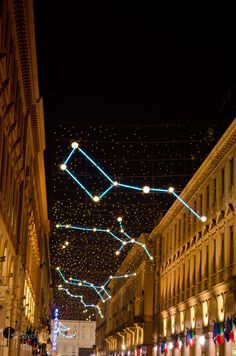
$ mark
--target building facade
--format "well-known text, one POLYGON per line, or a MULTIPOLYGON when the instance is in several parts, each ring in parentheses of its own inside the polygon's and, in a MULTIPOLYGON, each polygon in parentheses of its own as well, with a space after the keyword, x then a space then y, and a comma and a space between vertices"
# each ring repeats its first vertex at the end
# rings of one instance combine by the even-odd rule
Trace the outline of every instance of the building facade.
POLYGON ((157 251, 155 279, 154 338, 154 354, 181 355, 236 355, 235 331, 236 315, 236 219, 235 214, 236 200, 236 121, 235 119, 223 136, 182 192, 181 197, 201 216, 207 216, 207 221, 203 222, 182 205, 177 199, 152 233, 160 247, 157 251))
MULTIPOLYGON (((122 276, 129 273, 136 273, 136 275, 127 278, 122 278, 112 279, 108 286, 110 290, 111 299, 104 303, 100 302, 99 305, 103 317, 99 314, 97 315, 96 342, 96 351, 98 356, 109 355, 148 355, 152 349, 153 313, 153 292, 154 262, 143 252, 145 251, 135 244, 115 275, 122 276)), ((145 243, 151 252, 153 246, 148 234, 142 234, 138 242, 145 243)))
MULTIPOLYGON (((89 356, 94 354, 95 337, 96 321, 71 320, 59 320, 57 327, 57 332, 56 345, 55 350, 51 354, 61 356, 63 355, 74 356, 89 356)), ((54 326, 54 322, 52 319, 52 331, 54 326)))
POLYGON ((39 95, 33 12, 33 2, 29 0, 10 1, 2 0, 0 4, 0 331, 0 355, 19 355, 20 342, 24 341, 26 329, 33 331, 42 342, 46 342, 50 330, 50 283, 48 238, 49 228, 47 209, 44 158, 45 140, 43 106, 42 101, 39 95), (3 336, 2 330, 10 326, 15 330, 15 336, 9 343, 3 336))

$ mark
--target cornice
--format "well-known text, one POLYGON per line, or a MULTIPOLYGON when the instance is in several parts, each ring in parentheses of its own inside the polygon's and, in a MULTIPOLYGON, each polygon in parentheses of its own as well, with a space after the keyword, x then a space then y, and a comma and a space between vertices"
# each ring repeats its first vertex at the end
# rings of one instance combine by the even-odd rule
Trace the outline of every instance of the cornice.
POLYGON ((13 0, 13 6, 15 25, 15 29, 20 66, 20 70, 26 106, 27 111, 30 115, 33 135, 34 147, 35 152, 42 150, 42 143, 44 143, 44 139, 42 139, 43 134, 41 131, 39 116, 39 105, 38 101, 39 99, 38 78, 36 56, 33 10, 31 1, 23 0, 13 0))

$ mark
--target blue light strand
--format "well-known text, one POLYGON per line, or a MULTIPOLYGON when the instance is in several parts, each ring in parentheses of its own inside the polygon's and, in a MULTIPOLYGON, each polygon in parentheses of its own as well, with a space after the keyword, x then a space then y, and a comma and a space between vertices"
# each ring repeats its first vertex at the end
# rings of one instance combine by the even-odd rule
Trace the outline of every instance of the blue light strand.
POLYGON ((68 332, 66 331, 70 330, 70 328, 65 326, 65 325, 60 322, 59 321, 58 333, 62 336, 69 339, 74 338, 76 337, 76 333, 70 335, 66 335, 65 332, 68 332))
POLYGON ((93 198, 93 196, 91 194, 83 185, 68 169, 64 170, 70 175, 83 190, 90 196, 90 198, 94 199, 93 198))
POLYGON ((174 192, 172 193, 181 203, 182 201, 182 204, 186 206, 198 219, 202 220, 202 217, 195 212, 183 199, 174 192))
POLYGON ((80 147, 79 150, 93 165, 107 178, 113 185, 113 180, 97 165, 96 162, 93 161, 80 147))
POLYGON ((150 191, 159 192, 167 193, 170 191, 168 189, 156 188, 150 188, 150 191))
MULTIPOLYGON (((132 276, 136 276, 136 273, 132 273, 130 274, 110 276, 104 284, 100 286, 96 286, 92 283, 91 282, 83 281, 79 279, 78 280, 76 279, 76 281, 79 281, 79 283, 70 282, 70 281, 66 279, 63 273, 61 272, 60 267, 57 267, 56 269, 66 284, 75 285, 79 287, 84 287, 92 288, 98 295, 103 302, 105 302, 109 299, 111 299, 111 295, 110 295, 105 287, 112 279, 123 278, 127 278, 132 276), (101 294, 104 293, 107 297, 108 298, 103 298, 105 297, 101 294)), ((71 294, 68 289, 61 287, 63 286, 58 286, 59 290, 67 290, 67 294, 71 294)), ((77 295, 73 295, 74 297, 82 299, 80 298, 83 296, 77 295)), ((70 278, 71 280, 75 280, 75 279, 70 278)))
MULTIPOLYGON (((171 193, 188 209, 200 220, 203 222, 207 221, 205 216, 201 216, 194 211, 186 202, 175 193, 173 188, 171 186, 169 189, 155 188, 151 188, 147 186, 146 186, 142 188, 135 186, 120 183, 116 181, 114 181, 105 173, 103 169, 96 164, 97 163, 79 147, 78 149, 84 156, 87 159, 109 180, 112 185, 108 188, 99 196, 92 196, 92 195, 84 186, 67 168, 63 168, 76 182, 88 195, 88 196, 96 202, 97 202, 107 194, 113 187, 118 186, 144 192, 145 193, 153 192, 164 193, 171 193), (145 190, 144 188, 146 188, 146 192, 145 190)), ((64 163, 64 165, 68 162, 75 150, 75 149, 74 147, 68 156, 64 163)), ((78 148, 78 143, 75 142, 75 146, 77 145, 78 148)), ((73 143, 72 142, 72 147, 73 147, 73 143)))
POLYGON ((106 195, 113 187, 115 185, 112 184, 109 188, 100 195, 99 198, 100 199, 106 195))
POLYGON ((68 164, 67 163, 71 157, 75 150, 74 147, 71 152, 64 163, 64 164, 68 164))
POLYGON ((67 228, 76 230, 98 232, 106 233, 110 235, 113 238, 121 243, 121 247, 118 250, 118 252, 122 251, 125 245, 126 245, 129 243, 131 243, 139 245, 142 247, 150 259, 153 260, 153 258, 149 251, 148 250, 143 244, 138 242, 134 239, 130 239, 132 238, 124 231, 123 226, 121 222, 122 221, 122 218, 117 218, 118 221, 120 226, 121 228, 122 226, 122 234, 126 236, 129 240, 129 241, 124 240, 120 238, 109 229, 97 228, 90 228, 72 225, 70 224, 67 225, 63 224, 56 224, 56 227, 59 228, 67 228))
POLYGON ((102 315, 100 307, 95 305, 96 304, 86 304, 83 299, 83 296, 82 295, 78 295, 70 293, 70 291, 66 288, 64 288, 60 287, 59 290, 65 291, 70 297, 75 298, 80 298, 80 302, 82 303, 85 308, 94 308, 98 309, 99 314, 100 314, 102 318, 104 316, 102 315))
POLYGON ((77 281, 76 283, 71 280, 73 280, 71 277, 70 281, 66 279, 65 278, 65 277, 61 271, 60 268, 57 268, 57 270, 61 276, 63 280, 66 284, 75 285, 81 287, 85 287, 92 288, 95 292, 100 298, 103 302, 110 298, 112 298, 111 297, 107 291, 106 292, 104 288, 101 288, 104 286, 95 286, 91 283, 83 280, 75 280, 77 281), (104 299, 101 293, 103 292, 109 297, 106 299, 104 299))
POLYGON ((119 186, 127 188, 130 188, 135 190, 142 191, 143 189, 136 186, 133 186, 125 184, 118 183, 118 187, 119 186))

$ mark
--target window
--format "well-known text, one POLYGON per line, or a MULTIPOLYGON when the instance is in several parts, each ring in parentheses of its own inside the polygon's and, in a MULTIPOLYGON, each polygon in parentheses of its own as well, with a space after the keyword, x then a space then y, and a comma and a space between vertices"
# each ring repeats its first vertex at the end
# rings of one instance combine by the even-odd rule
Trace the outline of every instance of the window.
POLYGON ((230 265, 234 263, 234 236, 233 225, 230 226, 229 236, 230 244, 229 259, 229 263, 230 265))
POLYGON ((196 255, 194 255, 193 270, 193 283, 191 284, 195 285, 196 281, 195 279, 195 275, 196 261, 196 255))
POLYGON ((206 249, 206 277, 208 277, 209 273, 209 247, 207 244, 206 249))
POLYGON ((234 158, 230 159, 229 164, 230 173, 229 175, 230 183, 230 187, 233 186, 234 180, 234 159, 232 159, 234 158))
POLYGON ((185 241, 186 233, 186 214, 184 214, 183 219, 183 238, 185 241))
POLYGON ((214 243, 213 254, 213 273, 217 272, 216 271, 216 239, 214 239, 214 243))
POLYGON ((212 204, 213 202, 213 209, 215 207, 216 201, 216 188, 217 184, 216 179, 215 177, 213 180, 213 199, 212 204))
MULTIPOLYGON (((195 199, 194 204, 194 210, 196 213, 197 209, 197 203, 195 199)), ((194 214, 193 220, 194 218, 194 225, 196 222, 196 215, 194 214)))
POLYGON ((225 189, 224 190, 225 184, 225 172, 224 167, 221 171, 221 197, 224 195, 225 189))
POLYGON ((221 267, 223 270, 224 266, 224 254, 225 256, 224 251, 224 234, 225 233, 221 234, 221 267))
POLYGON ((179 223, 179 240, 178 245, 180 248, 181 240, 181 223, 182 223, 180 218, 179 223))
POLYGON ((202 250, 200 250, 199 253, 199 281, 203 280, 202 279, 202 267, 201 269, 202 265, 202 250))
POLYGON ((206 208, 207 212, 205 213, 208 213, 209 207, 209 197, 210 199, 209 192, 209 184, 206 188, 206 208))
POLYGON ((202 205, 203 203, 202 194, 200 194, 199 199, 199 214, 202 215, 203 208, 202 210, 203 207, 202 205))

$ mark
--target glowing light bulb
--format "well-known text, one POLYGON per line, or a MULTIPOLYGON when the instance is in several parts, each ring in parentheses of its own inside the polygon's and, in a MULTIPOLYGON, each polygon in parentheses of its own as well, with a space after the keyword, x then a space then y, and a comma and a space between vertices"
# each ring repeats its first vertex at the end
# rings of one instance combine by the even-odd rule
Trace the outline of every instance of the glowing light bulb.
POLYGON ((61 283, 58 287, 59 289, 63 287, 62 286, 61 283))
POLYGON ((119 222, 123 221, 122 220, 122 217, 118 217, 117 220, 119 222))
POLYGON ((108 277, 111 279, 114 277, 112 276, 108 277))
POLYGON ((72 280, 72 277, 70 277, 69 280, 72 280))
POLYGON ((59 228, 61 226, 58 224, 56 224, 56 228, 59 228))
POLYGON ((65 245, 67 245, 68 247, 69 244, 68 240, 67 242, 66 240, 65 245))
POLYGON ((121 229, 120 232, 123 233, 124 233, 124 229, 121 229))
POLYGON ((135 241, 135 239, 132 238, 131 241, 133 244, 135 241))
POLYGON ((145 247, 145 244, 142 244, 142 247, 145 247))
POLYGON ((96 194, 93 198, 94 202, 98 202, 100 200, 99 196, 96 196, 96 194))
POLYGON ((66 224, 65 227, 68 228, 71 226, 68 224, 66 224))
POLYGON ((202 334, 199 338, 199 342, 201 346, 204 346, 205 342, 205 336, 203 335, 202 334))
POLYGON ((148 186, 144 186, 143 189, 144 194, 145 193, 149 193, 150 191, 150 187, 148 186))
POLYGON ((60 270, 60 267, 56 267, 56 270, 60 270))
POLYGON ((113 181, 113 185, 116 186, 118 185, 118 182, 117 181, 113 181))
POLYGON ((108 232, 110 232, 110 229, 105 230, 108 232))
POLYGON ((64 164, 61 164, 60 168, 62 169, 60 170, 66 170, 67 167, 66 164, 62 163, 64 164))
POLYGON ((101 289, 104 289, 104 286, 101 286, 101 289))
POLYGON ((78 142, 72 142, 71 147, 75 149, 79 147, 79 146, 78 142))
POLYGON ((82 284, 83 283, 79 282, 79 286, 82 286, 82 284))
POLYGON ((63 250, 66 246, 64 245, 62 246, 63 250))
POLYGON ((201 221, 204 222, 208 219, 207 218, 206 216, 201 216, 201 221))
POLYGON ((120 251, 117 250, 115 253, 116 255, 120 255, 120 251))
POLYGON ((122 241, 122 244, 125 245, 128 243, 126 241, 122 241))
POLYGON ((96 232, 97 230, 97 228, 93 228, 93 232, 96 232))
POLYGON ((138 274, 135 272, 134 275, 135 276, 138 274))
POLYGON ((150 260, 153 260, 153 256, 150 256, 150 260))
POLYGON ((127 276, 129 275, 125 274, 125 278, 129 277, 127 276))
POLYGON ((169 187, 168 190, 171 194, 172 193, 174 192, 174 188, 173 187, 169 187))

